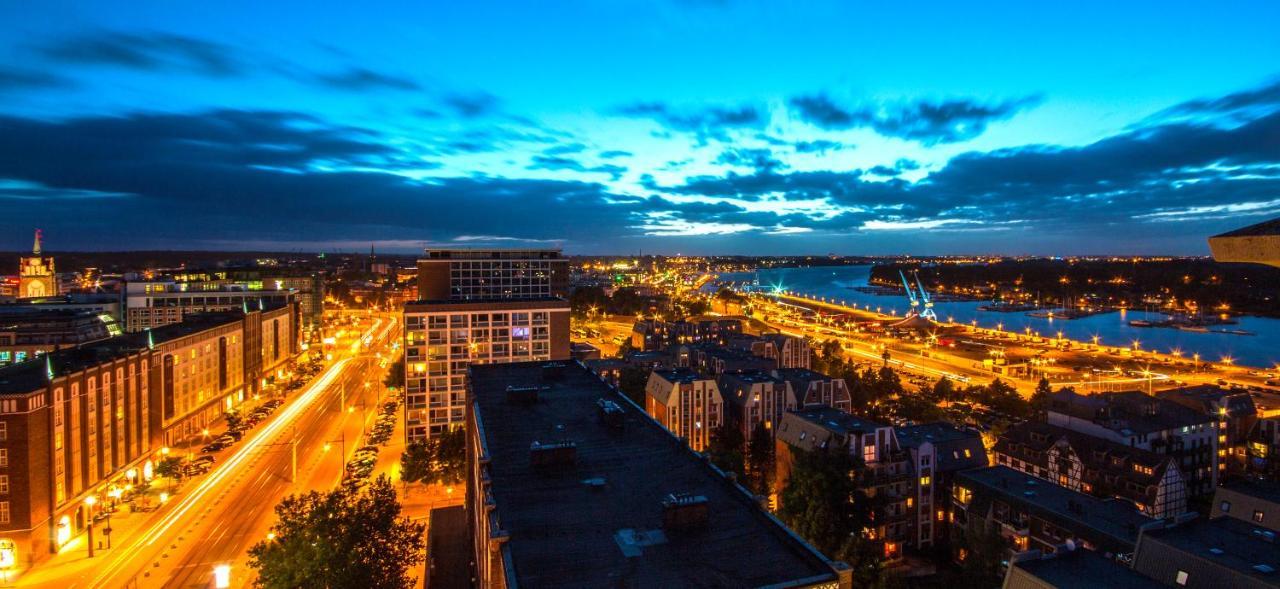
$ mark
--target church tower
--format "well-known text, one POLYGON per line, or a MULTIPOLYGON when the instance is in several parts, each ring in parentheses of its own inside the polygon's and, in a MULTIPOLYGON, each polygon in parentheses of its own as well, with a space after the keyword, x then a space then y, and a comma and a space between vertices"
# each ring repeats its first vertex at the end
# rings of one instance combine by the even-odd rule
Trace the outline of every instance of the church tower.
POLYGON ((42 256, 42 233, 40 229, 36 229, 33 251, 31 257, 24 257, 20 259, 19 298, 49 297, 58 295, 58 285, 53 258, 42 256))

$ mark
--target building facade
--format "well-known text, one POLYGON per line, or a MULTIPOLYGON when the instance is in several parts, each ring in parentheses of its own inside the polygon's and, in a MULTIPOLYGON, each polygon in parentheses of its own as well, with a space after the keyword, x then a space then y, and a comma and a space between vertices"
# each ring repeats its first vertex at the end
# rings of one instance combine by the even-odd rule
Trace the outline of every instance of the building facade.
POLYGON ((424 439, 464 425, 467 369, 470 365, 547 360, 562 360, 570 358, 569 323, 570 306, 566 299, 568 276, 567 259, 557 250, 430 250, 418 262, 418 302, 404 304, 405 400, 406 439, 410 441, 424 439))
POLYGON ((285 307, 266 311, 193 316, 191 321, 159 328, 145 333, 126 334, 44 354, 41 359, 0 368, 0 543, 14 546, 19 569, 46 558, 83 531, 92 515, 85 499, 91 495, 107 503, 110 491, 150 478, 161 449, 179 442, 174 429, 193 417, 212 420, 219 412, 238 406, 253 383, 260 383, 268 371, 283 369, 298 351, 295 325, 282 326, 297 315, 285 307), (266 340, 241 334, 264 331, 264 324, 276 324, 281 344, 272 350, 266 340))
POLYGON ((180 282, 172 280, 144 282, 140 281, 126 282, 123 293, 124 305, 122 311, 126 331, 135 332, 182 321, 186 314, 236 310, 263 309, 269 306, 293 304, 298 298, 296 291, 282 287, 256 289, 246 284, 228 284, 224 281, 196 282, 180 282))
POLYGON ((646 387, 645 411, 658 422, 676 435, 686 440, 689 446, 696 451, 704 451, 709 446, 711 432, 721 425, 723 420, 724 402, 715 380, 701 375, 687 368, 651 371, 646 387))
POLYGON ((77 345, 121 334, 119 327, 111 317, 86 311, 28 311, 26 305, 15 309, 0 308, 0 367, 33 359, 40 355, 56 349, 77 345))

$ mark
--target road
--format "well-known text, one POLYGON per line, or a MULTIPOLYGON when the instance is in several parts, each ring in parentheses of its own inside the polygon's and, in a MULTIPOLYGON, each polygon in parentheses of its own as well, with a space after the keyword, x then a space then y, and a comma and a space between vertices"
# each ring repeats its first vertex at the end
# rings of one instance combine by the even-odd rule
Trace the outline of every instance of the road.
MULTIPOLYGON (((767 299, 756 298, 763 303, 761 320, 767 325, 786 333, 822 340, 837 338, 845 352, 858 360, 879 363, 886 346, 890 352, 890 365, 905 372, 935 379, 944 376, 956 380, 984 383, 998 377, 1013 385, 1024 395, 1032 393, 1041 376, 1047 377, 1054 387, 1072 386, 1079 390, 1124 390, 1164 388, 1181 384, 1218 384, 1222 381, 1253 386, 1263 386, 1263 378, 1248 373, 1244 368, 1217 363, 1195 362, 1174 355, 1101 347, 1087 343, 975 328, 965 325, 950 325, 948 338, 963 339, 980 348, 998 349, 1009 357, 1039 362, 1029 377, 1022 378, 996 374, 982 367, 982 353, 934 346, 924 342, 910 342, 884 335, 857 332, 799 317, 785 306, 768 304, 767 299), (1129 374, 1108 372, 1123 366, 1129 374)), ((840 312, 854 313, 867 319, 888 320, 892 317, 837 307, 840 312)), ((796 302, 822 307, 832 307, 819 301, 794 298, 796 302)))
POLYGON ((340 480, 347 457, 359 446, 362 432, 376 416, 380 404, 383 356, 389 357, 389 345, 399 339, 399 324, 389 316, 372 320, 372 325, 360 332, 354 330, 336 343, 332 365, 287 401, 269 420, 250 430, 242 442, 215 455, 219 464, 213 471, 192 481, 139 531, 96 558, 89 567, 42 574, 39 566, 18 582, 19 586, 77 587, 212 587, 214 566, 225 564, 232 566, 232 586, 246 586, 252 577, 245 553, 250 546, 264 539, 274 519, 274 506, 287 494, 332 489, 340 480), (291 482, 293 455, 291 445, 296 440, 297 482, 291 482))

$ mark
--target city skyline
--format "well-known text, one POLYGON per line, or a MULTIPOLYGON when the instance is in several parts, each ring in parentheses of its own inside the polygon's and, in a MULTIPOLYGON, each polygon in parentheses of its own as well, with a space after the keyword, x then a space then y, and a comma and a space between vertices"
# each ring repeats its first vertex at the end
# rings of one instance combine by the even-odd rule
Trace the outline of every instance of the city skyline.
POLYGON ((1110 254, 1207 255, 1204 237, 1280 215, 1280 42, 1268 28, 1280 8, 1263 2, 1221 13, 1166 5, 1084 5, 1056 15, 1012 4, 977 13, 943 5, 923 6, 907 18, 886 8, 829 2, 784 9, 757 2, 666 2, 484 7, 403 5, 380 11, 224 4, 197 10, 166 4, 2 7, 0 86, 0 250, 29 250, 32 228, 44 228, 52 250, 220 249, 420 252, 423 247, 503 246, 560 247, 572 254, 1110 254))

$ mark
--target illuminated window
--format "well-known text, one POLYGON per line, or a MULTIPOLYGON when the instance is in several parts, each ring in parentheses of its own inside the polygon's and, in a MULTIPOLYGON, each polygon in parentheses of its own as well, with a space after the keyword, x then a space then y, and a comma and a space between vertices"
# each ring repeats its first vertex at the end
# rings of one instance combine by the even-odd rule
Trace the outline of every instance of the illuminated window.
POLYGON ((1177 585, 1182 586, 1186 586, 1188 581, 1189 574, 1185 571, 1179 570, 1176 575, 1175 581, 1177 585))
POLYGON ((1264 512, 1260 510, 1255 510, 1252 517, 1253 521, 1261 524, 1264 520, 1264 512))
POLYGON ((9 495, 9 475, 0 475, 0 495, 9 495))
POLYGON ((907 497, 906 500, 906 507, 909 508, 913 507, 914 501, 913 497, 907 497))
POLYGON ((924 487, 930 485, 932 479, 928 476, 923 476, 921 477, 920 478, 920 486, 924 487))
POLYGON ((955 491, 955 497, 956 501, 963 505, 968 505, 972 498, 972 494, 970 490, 962 486, 956 486, 955 491))

